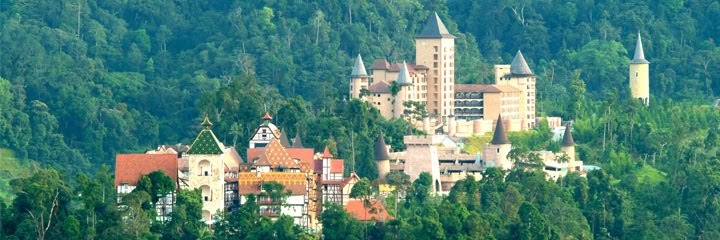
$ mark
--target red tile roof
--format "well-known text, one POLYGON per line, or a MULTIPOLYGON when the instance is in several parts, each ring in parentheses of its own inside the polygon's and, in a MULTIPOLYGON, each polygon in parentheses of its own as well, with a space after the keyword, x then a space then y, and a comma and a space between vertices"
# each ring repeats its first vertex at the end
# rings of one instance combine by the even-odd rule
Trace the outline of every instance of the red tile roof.
POLYGON ((325 158, 331 158, 333 157, 329 150, 330 149, 326 146, 323 153, 322 157, 325 158))
POLYGON ((361 221, 385 221, 393 218, 387 212, 385 208, 380 201, 376 200, 369 200, 370 202, 369 206, 365 207, 362 200, 350 200, 345 207, 346 211, 351 215, 361 221))
POLYGON ((379 82, 373 84, 367 89, 372 93, 390 93, 390 85, 387 83, 383 81, 379 81, 379 82))
MULTIPOLYGON (((310 170, 315 168, 315 163, 313 159, 314 157, 314 149, 310 148, 285 148, 285 151, 289 154, 290 158, 295 159, 299 159, 299 163, 306 163, 310 166, 310 170)), ((248 168, 241 168, 241 171, 246 170, 244 171, 249 171, 250 166, 252 165, 252 161, 262 153, 266 148, 249 148, 247 150, 248 168)))
POLYGON ((343 173, 344 171, 344 160, 340 159, 332 159, 331 161, 331 165, 330 172, 333 173, 343 173))
POLYGON ((372 65, 371 64, 371 69, 375 70, 379 69, 383 70, 382 69, 386 70, 389 69, 390 65, 387 61, 388 60, 382 59, 376 59, 372 65))
POLYGON ((116 187, 123 183, 126 183, 134 187, 141 176, 158 170, 162 171, 176 182, 178 178, 178 159, 176 154, 116 154, 115 177, 115 185, 116 187))

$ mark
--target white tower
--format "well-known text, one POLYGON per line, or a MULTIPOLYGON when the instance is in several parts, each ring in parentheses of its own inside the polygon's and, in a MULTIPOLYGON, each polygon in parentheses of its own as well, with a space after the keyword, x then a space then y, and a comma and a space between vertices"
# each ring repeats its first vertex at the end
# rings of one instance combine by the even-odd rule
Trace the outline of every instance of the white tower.
POLYGON ((629 78, 630 92, 632 97, 636 99, 640 99, 645 105, 649 105, 649 62, 645 58, 640 34, 638 34, 634 58, 630 63, 629 68, 629 78))
POLYGON ((350 96, 352 98, 360 98, 361 90, 364 89, 368 89, 369 85, 369 75, 368 75, 362 59, 360 54, 358 54, 356 61, 351 73, 350 96))

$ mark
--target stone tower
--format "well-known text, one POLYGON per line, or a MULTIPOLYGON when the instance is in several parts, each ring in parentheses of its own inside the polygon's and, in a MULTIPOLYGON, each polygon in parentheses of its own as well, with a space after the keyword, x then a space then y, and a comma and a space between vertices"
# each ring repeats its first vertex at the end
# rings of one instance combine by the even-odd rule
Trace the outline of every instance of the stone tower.
POLYGON ((454 52, 455 54, 454 44, 455 36, 449 33, 437 14, 438 13, 432 13, 422 31, 417 35, 415 40, 416 48, 416 64, 424 65, 428 67, 427 84, 427 103, 426 108, 429 114, 442 117, 453 115, 454 103, 454 52))
POLYGON ((569 159, 568 160, 568 170, 571 171, 580 170, 575 168, 576 162, 575 146, 574 141, 572 136, 571 125, 569 122, 566 126, 561 144, 561 151, 567 155, 569 159))
POLYGON ((630 92, 632 97, 636 99, 640 99, 645 105, 649 105, 649 62, 645 58, 640 34, 638 32, 636 47, 633 60, 629 63, 629 78, 630 92))
POLYGON ((378 177, 381 179, 385 179, 385 177, 390 171, 389 160, 390 158, 387 150, 387 146, 385 142, 384 137, 381 131, 379 137, 376 139, 374 149, 374 157, 376 161, 378 170, 378 177))
POLYGON ((483 152, 483 159, 486 163, 485 164, 490 167, 494 167, 499 168, 503 170, 508 170, 512 168, 513 164, 507 157, 512 147, 504 127, 503 121, 501 116, 499 114, 496 124, 493 137, 490 143, 485 146, 483 152))
POLYGON ((403 62, 396 81, 397 85, 400 87, 399 91, 395 97, 395 101, 393 103, 393 114, 392 114, 394 118, 402 118, 405 108, 403 103, 407 101, 413 99, 409 95, 414 93, 413 82, 410 76, 406 62, 403 62))
POLYGON ((518 89, 522 92, 519 97, 518 108, 518 117, 521 121, 521 129, 529 129, 535 127, 535 113, 536 79, 520 50, 518 50, 508 70, 507 65, 496 65, 495 68, 496 84, 501 85, 509 85, 518 89))
POLYGON ((360 94, 362 89, 368 89, 369 85, 369 75, 368 75, 362 59, 360 54, 358 54, 355 64, 353 68, 350 76, 351 80, 350 89, 350 98, 360 98, 360 94))
POLYGON ((202 124, 203 128, 188 150, 188 180, 187 184, 189 189, 200 189, 203 204, 202 209, 202 219, 209 223, 213 220, 213 215, 224 209, 224 170, 223 155, 225 147, 216 137, 211 129, 212 124, 206 116, 202 124))

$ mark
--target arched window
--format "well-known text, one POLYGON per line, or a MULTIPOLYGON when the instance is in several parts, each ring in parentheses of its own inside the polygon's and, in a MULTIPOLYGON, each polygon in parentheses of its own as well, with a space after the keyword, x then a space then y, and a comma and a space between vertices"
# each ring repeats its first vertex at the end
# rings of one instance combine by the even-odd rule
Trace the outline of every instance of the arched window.
POLYGON ((198 163, 199 175, 202 176, 210 176, 212 175, 211 166, 212 168, 210 161, 206 160, 202 160, 198 163))
POLYGON ((212 201, 212 192, 209 186, 205 185, 204 185, 200 187, 201 191, 202 200, 205 201, 212 201))

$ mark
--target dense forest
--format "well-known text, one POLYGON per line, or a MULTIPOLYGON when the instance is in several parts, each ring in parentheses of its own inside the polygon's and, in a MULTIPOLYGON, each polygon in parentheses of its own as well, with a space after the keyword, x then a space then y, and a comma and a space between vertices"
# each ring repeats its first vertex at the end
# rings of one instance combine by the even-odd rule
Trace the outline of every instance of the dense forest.
MULTIPOLYGON (((371 143, 381 130, 394 149, 402 149, 401 136, 408 130, 406 121, 382 119, 367 103, 345 99, 353 57, 361 53, 366 61, 383 57, 392 62, 414 58, 414 37, 434 10, 456 38, 456 78, 458 83, 491 83, 493 64, 508 63, 519 48, 537 76, 538 114, 572 119, 580 160, 603 167, 584 178, 573 176, 551 183, 532 172, 512 171, 505 180, 492 170, 482 179, 459 182, 447 198, 428 196, 423 182, 395 181, 405 198, 397 207, 389 200, 395 219, 384 224, 365 225, 350 218, 340 209, 332 208, 323 217, 327 239, 343 238, 557 239, 720 238, 720 176, 717 132, 720 111, 707 106, 720 90, 720 47, 713 41, 720 38, 720 2, 708 0, 663 0, 659 1, 527 0, 475 1, 453 0, 334 1, 275 0, 255 1, 206 1, 70 0, 66 1, 6 0, 0 2, 0 239, 31 239, 47 234, 47 239, 108 238, 121 237, 179 239, 211 238, 314 237, 282 221, 270 222, 253 214, 253 205, 226 216, 228 223, 212 232, 196 224, 193 192, 182 192, 188 210, 173 223, 129 226, 121 217, 151 217, 116 210, 111 168, 116 153, 143 152, 160 144, 189 143, 199 130, 201 117, 209 113, 215 133, 227 145, 236 145, 242 152, 265 110, 273 114, 275 123, 292 136, 299 134, 306 145, 320 150, 327 145, 362 177, 377 178, 371 143), (638 32, 642 37, 650 67, 651 106, 646 107, 628 99, 627 68, 638 32), (356 157, 351 157, 350 142, 355 145, 356 157), (54 211, 53 220, 41 219, 54 211)), ((553 148, 556 144, 541 130, 509 136, 519 149, 553 148)), ((136 204, 147 204, 148 196, 138 193, 136 204)))

